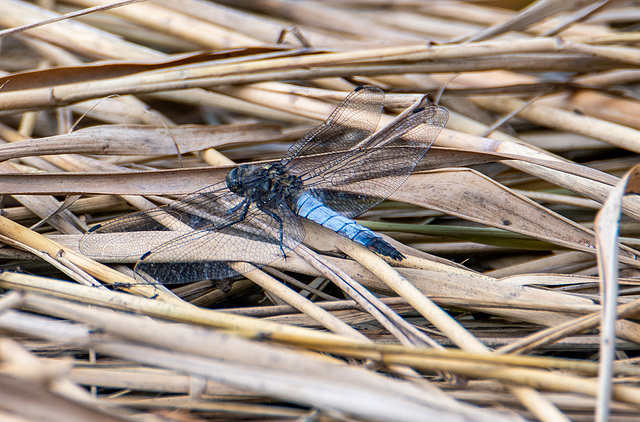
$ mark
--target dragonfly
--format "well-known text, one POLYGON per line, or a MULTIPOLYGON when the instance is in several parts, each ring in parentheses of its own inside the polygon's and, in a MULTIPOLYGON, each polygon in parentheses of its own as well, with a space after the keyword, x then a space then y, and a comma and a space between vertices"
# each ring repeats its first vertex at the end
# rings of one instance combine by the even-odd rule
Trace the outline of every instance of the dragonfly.
POLYGON ((305 231, 300 218, 305 218, 332 230, 381 255, 399 262, 406 257, 379 235, 352 220, 387 198, 402 185, 431 146, 450 116, 445 108, 433 104, 425 96, 383 128, 376 130, 384 110, 384 92, 375 86, 360 86, 348 95, 326 120, 291 146, 281 160, 267 164, 243 164, 232 169, 224 181, 209 186, 160 207, 127 215, 93 227, 80 241, 80 250, 91 257, 136 258, 135 273, 148 275, 163 284, 183 283, 208 280, 228 289, 231 281, 249 270, 269 264, 289 253, 304 240, 305 231))

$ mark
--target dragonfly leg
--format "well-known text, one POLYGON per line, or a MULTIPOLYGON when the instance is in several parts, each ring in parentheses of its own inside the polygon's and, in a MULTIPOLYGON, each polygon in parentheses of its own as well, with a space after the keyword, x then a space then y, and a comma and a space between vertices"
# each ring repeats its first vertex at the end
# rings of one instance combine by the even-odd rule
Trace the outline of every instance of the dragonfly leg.
POLYGON ((239 222, 245 219, 249 209, 251 202, 245 199, 237 205, 226 212, 225 215, 229 215, 234 213, 241 208, 243 209, 238 217, 227 222, 223 225, 215 228, 219 230, 226 228, 239 222))
POLYGON ((280 238, 280 248, 282 252, 284 258, 286 257, 286 253, 284 249, 284 227, 282 218, 265 207, 266 208, 261 208, 263 212, 273 219, 277 222, 279 226, 280 238))
POLYGON ((225 215, 230 215, 236 213, 239 209, 244 208, 243 212, 246 216, 246 211, 248 208, 249 202, 246 198, 233 207, 226 211, 225 215))

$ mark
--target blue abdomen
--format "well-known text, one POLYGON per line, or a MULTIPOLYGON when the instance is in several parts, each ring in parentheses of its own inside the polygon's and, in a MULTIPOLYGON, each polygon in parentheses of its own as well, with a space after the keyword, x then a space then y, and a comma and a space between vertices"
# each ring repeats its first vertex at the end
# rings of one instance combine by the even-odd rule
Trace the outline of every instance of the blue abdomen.
POLYGON ((339 214, 308 193, 301 193, 293 207, 294 211, 300 216, 306 218, 334 231, 339 234, 376 252, 382 255, 388 256, 396 260, 401 260, 405 257, 377 234, 369 229, 361 225, 350 219, 339 214))

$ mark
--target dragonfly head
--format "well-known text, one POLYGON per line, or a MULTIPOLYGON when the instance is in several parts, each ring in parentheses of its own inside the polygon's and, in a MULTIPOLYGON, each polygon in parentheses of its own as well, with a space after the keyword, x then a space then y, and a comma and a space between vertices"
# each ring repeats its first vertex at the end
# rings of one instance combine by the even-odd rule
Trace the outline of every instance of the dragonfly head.
POLYGON ((246 174, 249 170, 247 165, 241 165, 236 167, 229 172, 226 177, 226 182, 227 186, 230 191, 239 195, 244 196, 245 187, 243 182, 245 179, 246 174))

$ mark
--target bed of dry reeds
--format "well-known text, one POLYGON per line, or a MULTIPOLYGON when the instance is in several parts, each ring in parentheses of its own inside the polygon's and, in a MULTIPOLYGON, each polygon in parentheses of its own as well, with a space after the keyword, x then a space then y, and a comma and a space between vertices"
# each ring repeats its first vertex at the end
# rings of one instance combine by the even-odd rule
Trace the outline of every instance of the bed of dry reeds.
MULTIPOLYGON (((634 168, 640 152, 640 3, 619 1, 535 1, 520 12, 473 1, 352 0, 314 1, 259 0, 255 1, 151 0, 104 10, 114 0, 0 1, 0 192, 3 196, 0 233, 0 420, 22 421, 370 420, 375 421, 633 421, 640 413, 638 237, 640 231, 639 170, 634 168), (305 222, 306 240, 285 258, 244 274, 228 291, 206 281, 183 285, 144 284, 132 271, 134 261, 84 256, 77 245, 89 226, 142 209, 149 209, 223 180, 233 164, 277 159, 297 139, 328 116, 338 103, 358 85, 375 85, 385 90, 385 122, 426 94, 450 111, 450 120, 414 173, 389 199, 358 220, 384 236, 408 258, 391 263, 325 229, 305 222)), ((111 246, 121 251, 135 245, 115 243, 111 246)))

